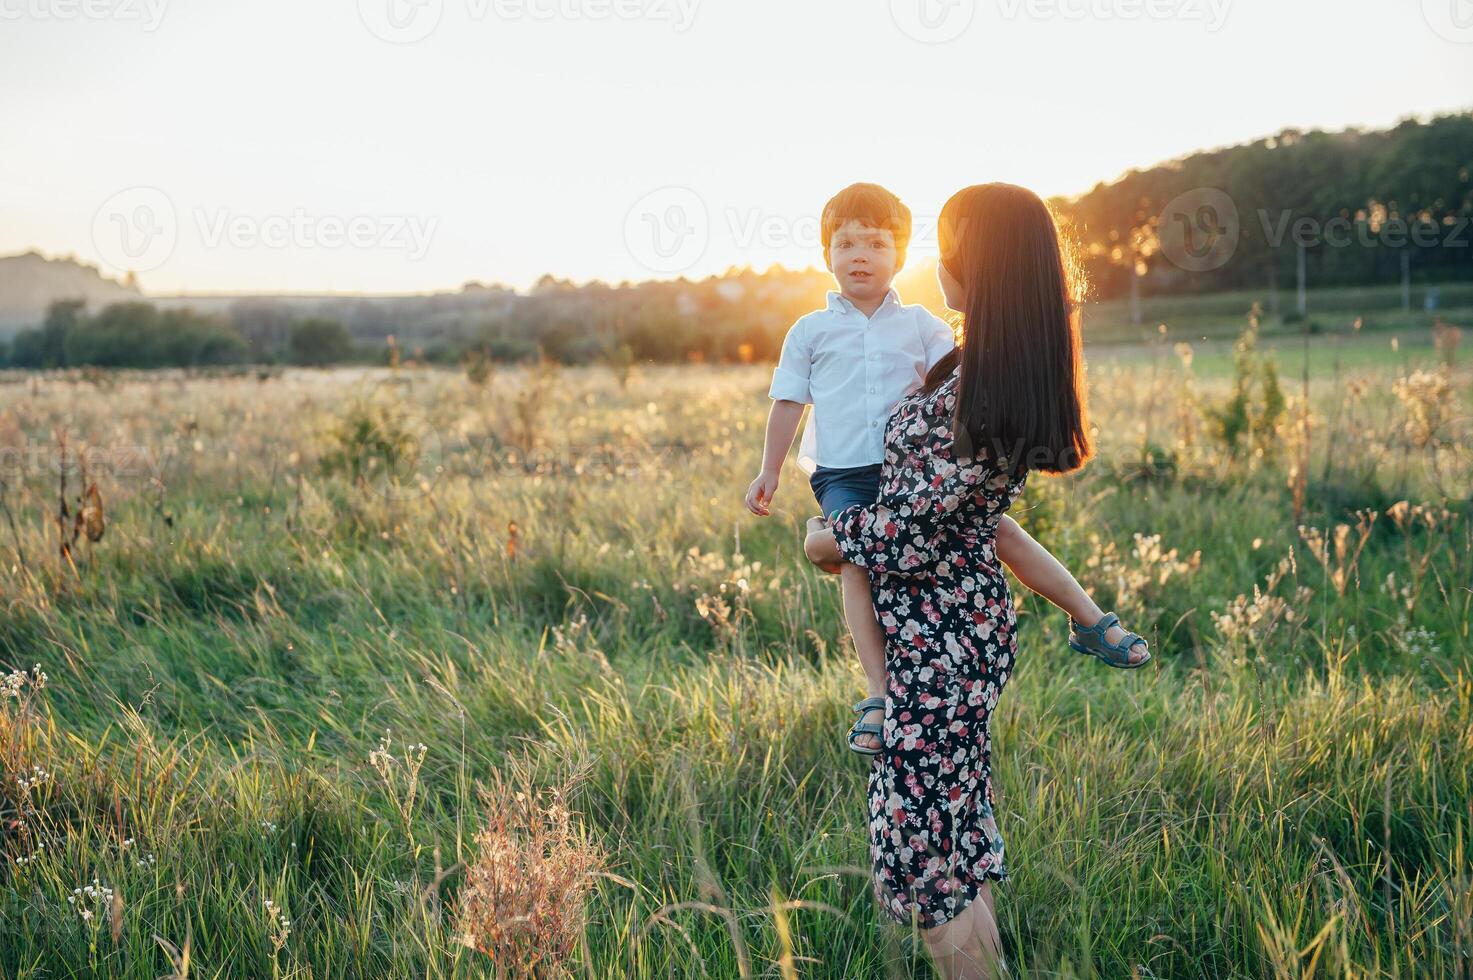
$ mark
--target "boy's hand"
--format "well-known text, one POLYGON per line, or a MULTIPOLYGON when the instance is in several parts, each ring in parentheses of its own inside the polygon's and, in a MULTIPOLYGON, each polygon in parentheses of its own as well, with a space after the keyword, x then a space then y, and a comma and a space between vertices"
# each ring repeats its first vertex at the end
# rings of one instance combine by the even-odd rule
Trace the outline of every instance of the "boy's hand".
POLYGON ((771 474, 763 472, 750 485, 745 498, 745 504, 750 512, 758 516, 768 516, 771 502, 778 488, 779 478, 777 474, 771 474))

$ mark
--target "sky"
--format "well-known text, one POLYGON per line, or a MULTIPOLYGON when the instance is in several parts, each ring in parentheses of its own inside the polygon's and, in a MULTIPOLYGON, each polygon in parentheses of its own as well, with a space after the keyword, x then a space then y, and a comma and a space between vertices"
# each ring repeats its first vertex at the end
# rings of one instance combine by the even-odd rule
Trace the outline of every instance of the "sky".
POLYGON ((735 265, 821 265, 817 220, 825 199, 853 180, 879 181, 898 193, 917 215, 915 256, 935 247, 927 225, 951 192, 971 183, 1005 179, 1047 194, 1078 194, 1129 169, 1294 128, 1388 127, 1400 118, 1473 108, 1473 0, 669 0, 0 0, 0 251, 72 255, 118 277, 133 269, 146 292, 414 292, 453 289, 470 280, 526 287, 546 272, 577 281, 707 276, 735 265))

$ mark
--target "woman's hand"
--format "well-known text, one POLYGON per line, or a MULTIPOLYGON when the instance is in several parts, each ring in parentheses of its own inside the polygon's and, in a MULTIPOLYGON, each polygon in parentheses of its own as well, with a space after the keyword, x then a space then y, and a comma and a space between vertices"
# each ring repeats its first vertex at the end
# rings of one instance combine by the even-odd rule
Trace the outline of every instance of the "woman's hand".
POLYGON ((811 562, 824 571, 833 574, 839 574, 842 558, 828 521, 821 517, 811 517, 807 523, 807 534, 804 546, 805 554, 811 562))

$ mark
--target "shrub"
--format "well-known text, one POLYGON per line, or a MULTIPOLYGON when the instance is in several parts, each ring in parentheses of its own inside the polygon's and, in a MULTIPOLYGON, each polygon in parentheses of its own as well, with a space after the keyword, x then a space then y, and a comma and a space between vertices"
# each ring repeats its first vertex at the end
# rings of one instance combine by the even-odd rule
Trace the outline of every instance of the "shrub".
POLYGON ((322 366, 347 360, 352 352, 352 341, 345 327, 339 321, 317 318, 298 322, 292 328, 288 344, 290 362, 304 366, 322 366))
POLYGON ((1287 403, 1281 387, 1275 362, 1257 351, 1259 320, 1258 309, 1255 304, 1248 326, 1240 336, 1235 346, 1234 377, 1231 392, 1223 404, 1203 408, 1205 417, 1213 434, 1232 458, 1237 458, 1246 437, 1261 452, 1271 452, 1277 443, 1277 437, 1285 416, 1287 403))
POLYGON ((320 460, 325 473, 343 473, 360 485, 375 477, 396 479, 413 472, 419 460, 420 442, 408 408, 392 394, 377 394, 354 401, 329 432, 331 447, 320 460))

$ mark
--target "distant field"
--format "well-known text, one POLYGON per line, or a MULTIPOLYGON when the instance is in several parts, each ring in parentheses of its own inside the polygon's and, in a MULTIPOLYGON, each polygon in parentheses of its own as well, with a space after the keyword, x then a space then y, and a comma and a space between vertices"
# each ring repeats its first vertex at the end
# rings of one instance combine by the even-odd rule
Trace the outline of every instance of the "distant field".
MULTIPOLYGON (((1286 384, 1298 384, 1307 361, 1312 377, 1332 379, 1337 371, 1396 369, 1405 374, 1417 369, 1435 367, 1439 362, 1429 325, 1402 329, 1397 328, 1305 336, 1273 332, 1259 336, 1258 349, 1272 356, 1286 384)), ((1192 351, 1193 369, 1200 377, 1222 379, 1231 374, 1236 333, 1247 323, 1232 324, 1234 331, 1213 339, 1185 341, 1171 333, 1142 342, 1120 343, 1090 343, 1085 353, 1091 364, 1120 366, 1148 373, 1156 363, 1164 376, 1179 365, 1178 343, 1188 343, 1192 351)), ((1473 330, 1466 330, 1465 356, 1473 360, 1473 330)))
POLYGON ((1240 329, 1256 301, 1263 312, 1263 335, 1302 335, 1308 322, 1318 334, 1351 333, 1356 317, 1362 318, 1364 332, 1427 332, 1436 318, 1465 327, 1473 326, 1473 282, 1413 285, 1410 312, 1403 312, 1400 286, 1343 287, 1309 290, 1307 297, 1307 314, 1304 322, 1285 322, 1281 315, 1293 311, 1295 300, 1293 288, 1280 289, 1280 317, 1271 316, 1271 304, 1267 291, 1220 292, 1199 296, 1143 297, 1141 327, 1131 325, 1128 300, 1113 300, 1091 304, 1086 313, 1086 332, 1091 341, 1103 343, 1153 342, 1159 325, 1165 322, 1174 340, 1228 339, 1240 329), (1430 314, 1422 308, 1429 289, 1438 293, 1438 309, 1430 314))
MULTIPOLYGON (((928 977, 914 935, 879 924, 865 877, 864 764, 842 742, 862 681, 841 625, 836 584, 801 561, 798 529, 815 507, 801 473, 789 466, 771 519, 751 518, 740 498, 758 463, 768 366, 636 368, 626 388, 607 369, 499 368, 482 388, 453 371, 292 371, 262 380, 159 373, 0 376, 0 671, 16 672, 0 705, 0 976, 157 978, 188 962, 194 977, 476 977, 561 964, 575 977, 928 977), (64 561, 56 523, 61 430, 100 488, 64 561)), ((1029 977, 1456 977, 1473 936, 1469 836, 1473 831, 1473 388, 1472 351, 1444 372, 1421 336, 1313 336, 1308 424, 1301 422, 1298 340, 1266 335, 1290 403, 1231 454, 1209 419, 1228 399, 1229 342, 1244 321, 1230 310, 1185 366, 1174 344, 1090 347, 1100 457, 1074 477, 1030 480, 1017 516, 1156 649, 1147 670, 1116 672, 1066 649, 1062 616, 1021 593, 1020 665, 994 716, 996 796, 1013 879, 997 891, 1009 961, 1029 977)))

